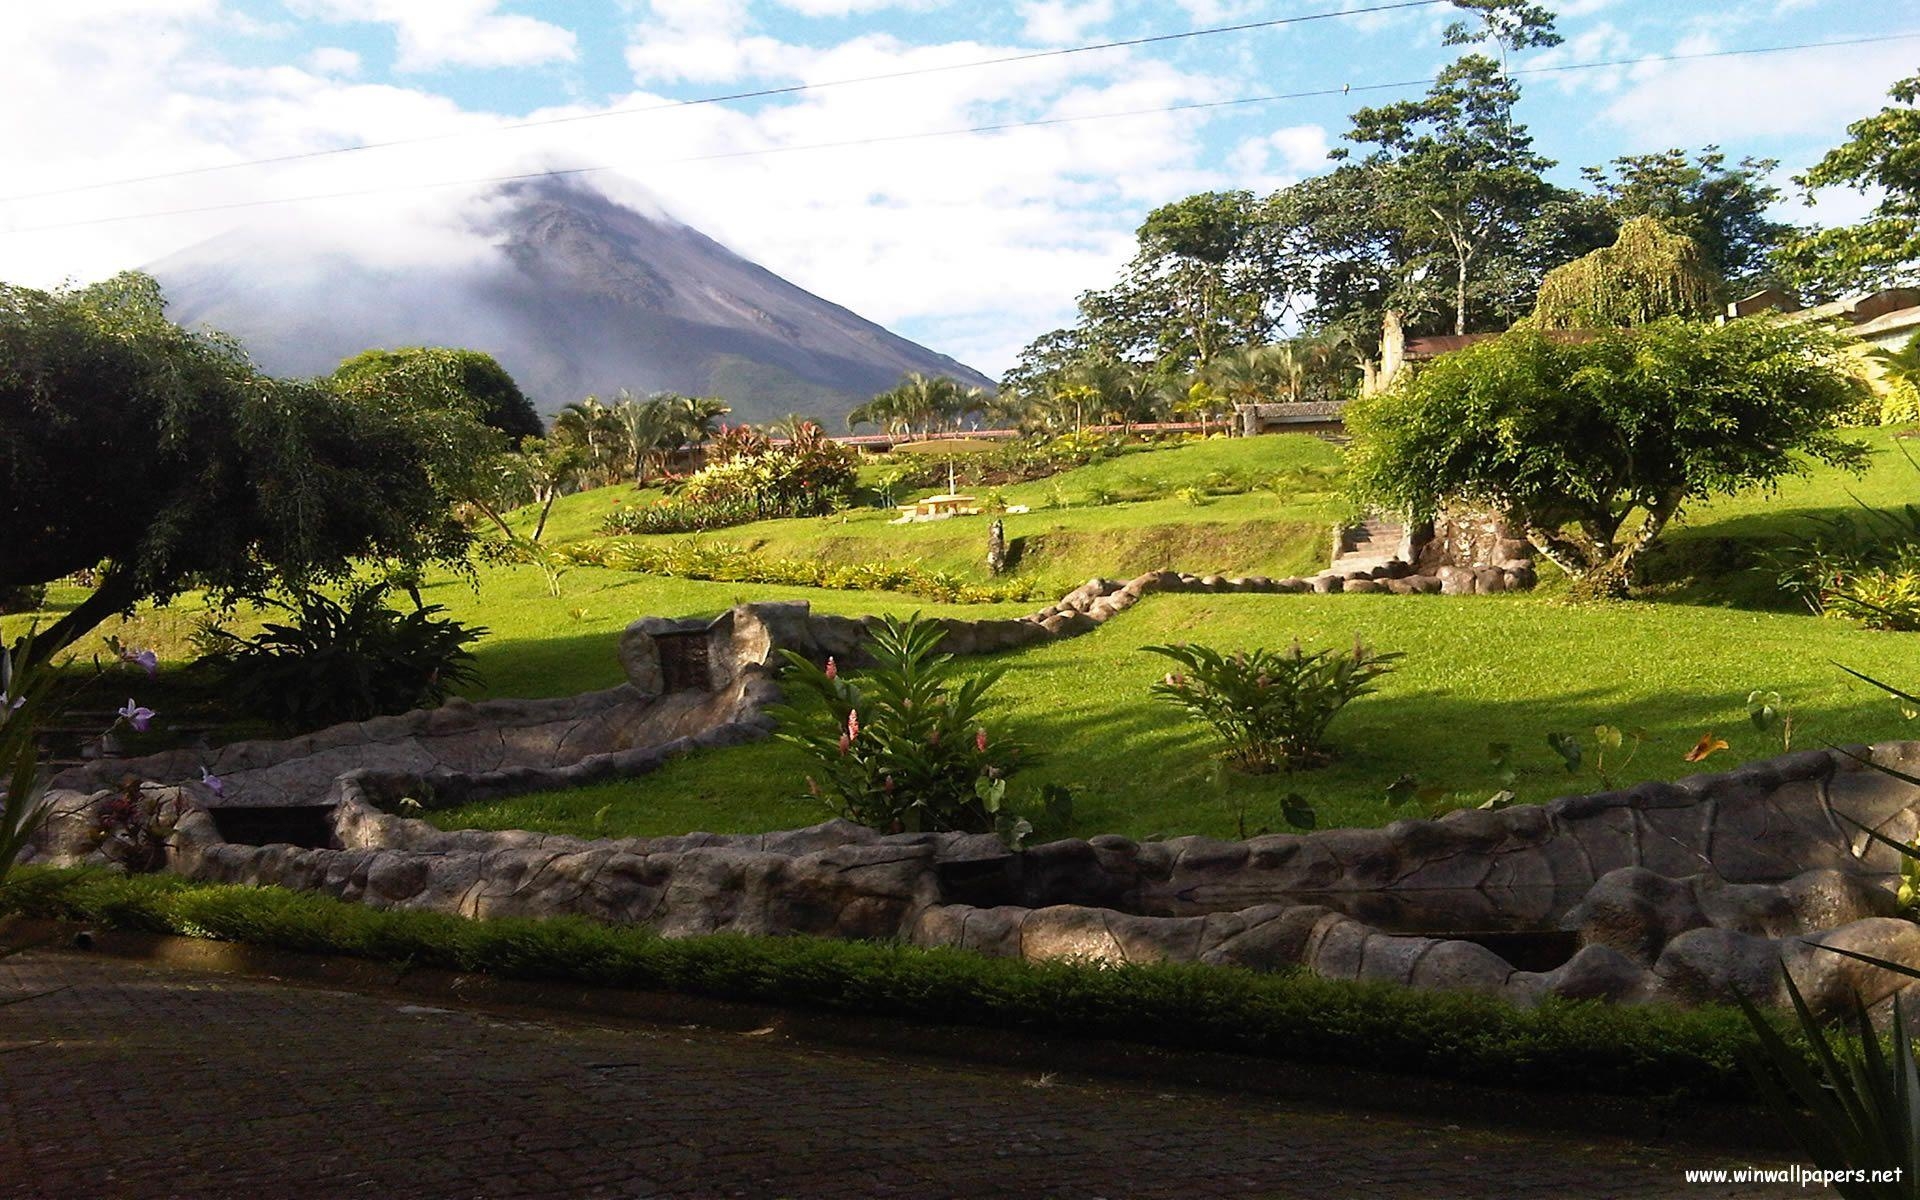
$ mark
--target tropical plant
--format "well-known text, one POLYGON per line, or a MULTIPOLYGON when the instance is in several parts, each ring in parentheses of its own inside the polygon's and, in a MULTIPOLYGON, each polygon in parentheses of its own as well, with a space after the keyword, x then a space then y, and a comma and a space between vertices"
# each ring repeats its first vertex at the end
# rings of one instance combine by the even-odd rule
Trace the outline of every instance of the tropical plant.
POLYGON ((822 668, 794 651, 782 650, 789 664, 785 678, 815 695, 826 708, 824 725, 818 712, 787 708, 778 711, 786 730, 776 736, 808 752, 818 772, 808 778, 809 791, 850 820, 889 832, 936 830, 997 832, 1015 844, 1031 831, 1031 823, 1015 813, 1007 798, 1008 779, 1030 756, 989 715, 988 693, 1003 673, 996 668, 961 679, 951 656, 936 652, 944 631, 916 616, 903 621, 888 616, 873 630, 867 650, 876 665, 853 678, 843 675, 831 657, 822 668))
POLYGON ((750 444, 736 443, 734 456, 714 462, 687 479, 676 496, 681 502, 696 504, 744 500, 754 506, 759 518, 827 515, 845 502, 855 481, 856 453, 830 439, 816 426, 808 425, 794 439, 776 446, 755 434, 750 444))
POLYGON ((1900 997, 1892 999, 1888 1040, 1884 1045, 1872 1017, 1856 995, 1846 1020, 1850 1028, 1830 1034, 1808 1005, 1788 973, 1784 984, 1792 1003, 1800 1044, 1791 1042, 1743 996, 1739 998, 1759 1046, 1745 1055, 1757 1092, 1785 1126, 1796 1145, 1821 1171, 1834 1173, 1833 1190, 1847 1200, 1911 1200, 1920 1195, 1920 1072, 1900 997))
POLYGON ((1286 652, 1263 649, 1225 654, 1209 647, 1189 644, 1150 646, 1144 650, 1172 659, 1186 670, 1172 672, 1151 688, 1152 694, 1210 726, 1226 747, 1227 760, 1249 773, 1304 770, 1323 765, 1331 758, 1324 741, 1328 725, 1349 702, 1373 691, 1372 682, 1390 671, 1399 653, 1380 654, 1357 641, 1350 652, 1324 649, 1307 654, 1296 641, 1286 652))
POLYGON ((213 625, 202 636, 236 710, 261 715, 303 728, 405 711, 441 702, 457 687, 478 679, 468 647, 488 630, 439 617, 441 606, 430 605, 402 613, 387 604, 387 584, 352 586, 340 602, 312 588, 293 591, 288 602, 268 598, 260 602, 290 613, 291 623, 267 622, 261 633, 244 638, 213 625))

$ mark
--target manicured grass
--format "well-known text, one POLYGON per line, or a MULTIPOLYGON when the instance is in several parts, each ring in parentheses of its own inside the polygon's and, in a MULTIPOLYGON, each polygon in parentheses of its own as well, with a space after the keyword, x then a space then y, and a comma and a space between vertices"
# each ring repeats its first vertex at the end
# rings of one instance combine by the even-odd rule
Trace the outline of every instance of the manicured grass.
MULTIPOLYGON (((1524 803, 1605 786, 1591 769, 1570 777, 1545 741, 1550 732, 1588 735, 1595 724, 1643 730, 1650 735, 1620 779, 1675 778, 1781 752, 1780 736, 1751 728, 1744 699, 1754 689, 1778 691, 1794 707, 1798 746, 1912 736, 1918 731, 1883 694, 1836 669, 1838 661, 1892 680, 1920 680, 1920 639, 1805 616, 1641 603, 1576 607, 1526 597, 1254 596, 1153 595, 1090 635, 998 658, 1007 675, 998 689, 1016 732, 1040 751, 1043 761, 1014 781, 1016 794, 1053 780, 1077 789, 1075 831, 1135 836, 1238 833, 1229 802, 1245 801, 1251 827, 1281 827, 1280 800, 1297 792, 1317 808, 1322 826, 1373 825, 1429 810, 1391 807, 1385 787, 1404 772, 1445 791, 1440 808, 1478 804, 1503 787, 1488 759, 1489 743, 1509 743, 1519 777, 1512 786, 1524 803), (1397 670, 1337 718, 1330 735, 1341 757, 1330 767, 1294 775, 1247 776, 1217 767, 1209 734, 1148 694, 1168 663, 1138 648, 1163 641, 1197 641, 1227 649, 1266 645, 1345 646, 1357 636, 1381 649, 1406 653, 1397 670), (1704 765, 1686 764, 1684 754, 1709 730, 1732 745, 1704 765)), ((638 835, 688 831, 747 832, 784 827, 829 815, 801 799, 809 761, 796 748, 772 743, 690 755, 643 779, 560 793, 515 798, 434 814, 444 825, 638 835)))
POLYGON ((527 979, 546 979, 1082 1038, 1103 1038, 1517 1087, 1679 1098, 1751 1100, 1739 1055, 1755 1041, 1745 1018, 1732 1008, 1632 1007, 1550 1000, 1524 1010, 1496 997, 1327 980, 1302 972, 1270 974, 1195 965, 1105 965, 992 959, 962 951, 811 938, 725 935, 665 940, 642 927, 600 925, 577 919, 466 919, 429 912, 376 909, 276 888, 196 884, 174 877, 25 869, 0 890, 0 910, 155 932, 527 979))
POLYGON ((1852 475, 1817 466, 1807 476, 1785 480, 1774 492, 1752 491, 1690 505, 1649 554, 1645 572, 1649 594, 1671 601, 1801 611, 1800 601, 1782 593, 1775 583, 1776 571, 1765 560, 1765 550, 1798 540, 1812 527, 1811 517, 1859 511, 1860 503, 1889 509, 1920 502, 1920 469, 1908 461, 1920 462, 1920 439, 1904 437, 1911 429, 1872 428, 1848 432, 1871 448, 1874 462, 1864 474, 1852 475))

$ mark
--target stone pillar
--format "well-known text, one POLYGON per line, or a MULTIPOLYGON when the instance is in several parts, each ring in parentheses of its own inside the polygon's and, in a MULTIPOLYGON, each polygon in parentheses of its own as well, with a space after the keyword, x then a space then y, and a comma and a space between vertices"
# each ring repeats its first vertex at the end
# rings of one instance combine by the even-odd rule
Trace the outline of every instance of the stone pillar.
POLYGON ((1003 573, 1006 567, 1007 552, 1003 521, 997 517, 989 527, 988 545, 986 559, 991 574, 996 575, 1003 573))

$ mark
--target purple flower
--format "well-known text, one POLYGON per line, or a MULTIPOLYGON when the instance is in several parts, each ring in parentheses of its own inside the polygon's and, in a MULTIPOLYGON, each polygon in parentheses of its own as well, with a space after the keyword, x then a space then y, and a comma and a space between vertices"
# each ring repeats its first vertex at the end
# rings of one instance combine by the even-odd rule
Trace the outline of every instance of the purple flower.
POLYGON ((147 674, 149 678, 153 678, 157 673, 158 660, 156 652, 150 649, 142 650, 136 652, 130 649, 122 649, 120 654, 121 660, 141 667, 147 674))
POLYGON ((137 732, 146 732, 155 713, 150 709, 139 705, 130 697, 126 705, 116 714, 137 732))
POLYGON ((210 773, 207 768, 201 767, 201 783, 215 798, 224 797, 224 783, 220 778, 210 773))

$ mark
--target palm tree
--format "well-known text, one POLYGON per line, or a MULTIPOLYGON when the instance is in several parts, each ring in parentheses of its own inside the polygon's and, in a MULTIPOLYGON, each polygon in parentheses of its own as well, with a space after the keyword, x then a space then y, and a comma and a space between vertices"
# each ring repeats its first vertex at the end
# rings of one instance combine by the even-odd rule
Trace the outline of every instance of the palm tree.
POLYGON ((635 485, 644 484, 648 460, 660 461, 677 449, 682 436, 676 415, 664 401, 656 397, 642 402, 623 389, 611 412, 625 435, 625 455, 635 485))
POLYGON ((621 473, 628 437, 618 416, 595 396, 590 396, 566 406, 555 417, 551 432, 552 439, 577 447, 582 453, 584 464, 582 471, 602 483, 609 482, 621 473))
POLYGON ((717 418, 730 414, 731 408, 726 402, 716 397, 669 396, 665 398, 688 444, 698 446, 712 435, 717 418))

